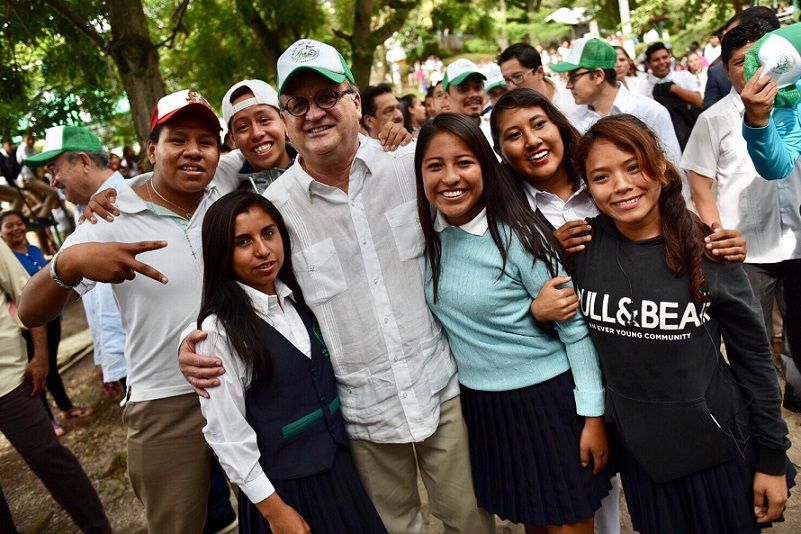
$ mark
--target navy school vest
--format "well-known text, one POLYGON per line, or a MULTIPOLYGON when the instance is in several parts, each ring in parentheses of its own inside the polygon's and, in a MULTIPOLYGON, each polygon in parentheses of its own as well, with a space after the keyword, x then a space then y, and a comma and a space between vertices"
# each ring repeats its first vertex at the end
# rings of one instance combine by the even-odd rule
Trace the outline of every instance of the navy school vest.
POLYGON ((307 477, 328 471, 332 466, 338 446, 348 447, 332 366, 317 323, 312 313, 304 304, 294 304, 308 332, 311 343, 311 358, 307 357, 271 325, 263 321, 263 332, 272 352, 272 374, 268 379, 258 378, 252 382, 245 394, 246 419, 256 433, 259 450, 261 454, 260 464, 270 480, 285 480, 307 477))

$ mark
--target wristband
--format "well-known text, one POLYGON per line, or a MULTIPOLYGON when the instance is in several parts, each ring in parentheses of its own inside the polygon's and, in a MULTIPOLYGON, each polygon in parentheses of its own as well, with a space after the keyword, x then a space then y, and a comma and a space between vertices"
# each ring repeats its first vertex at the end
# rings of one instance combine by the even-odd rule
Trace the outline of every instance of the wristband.
POLYGON ((70 290, 75 288, 82 282, 82 277, 72 285, 66 283, 61 280, 58 275, 56 269, 56 265, 58 257, 61 252, 62 251, 58 251, 53 257, 50 263, 50 276, 53 281, 61 288, 70 290))

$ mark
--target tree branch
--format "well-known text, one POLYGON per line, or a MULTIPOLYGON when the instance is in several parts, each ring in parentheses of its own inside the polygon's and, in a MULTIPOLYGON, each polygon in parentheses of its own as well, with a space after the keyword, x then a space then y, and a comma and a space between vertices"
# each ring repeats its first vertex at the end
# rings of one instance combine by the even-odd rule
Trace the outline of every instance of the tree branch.
POLYGON ((63 18, 71 24, 88 38, 92 42, 98 46, 105 53, 108 47, 108 41, 101 36, 95 29, 83 22, 83 20, 69 9, 61 0, 44 0, 47 4, 63 18))
POLYGON ((332 31, 334 35, 347 42, 352 45, 353 41, 353 35, 348 34, 336 28, 332 30, 332 31))
POLYGON ((189 0, 182 0, 181 4, 179 4, 174 12, 172 17, 175 22, 172 33, 169 37, 154 45, 157 48, 164 46, 168 48, 172 48, 178 33, 181 27, 183 17, 188 7, 189 0))
POLYGON ((371 32, 370 39, 372 43, 380 44, 387 40, 394 33, 402 27, 411 10, 417 2, 391 1, 386 5, 394 8, 392 15, 383 25, 371 32))

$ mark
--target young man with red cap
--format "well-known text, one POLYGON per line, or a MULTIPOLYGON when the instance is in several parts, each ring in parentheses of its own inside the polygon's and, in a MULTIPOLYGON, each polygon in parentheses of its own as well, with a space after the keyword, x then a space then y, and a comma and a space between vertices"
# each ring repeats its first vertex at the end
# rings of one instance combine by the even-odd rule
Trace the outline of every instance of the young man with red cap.
MULTIPOLYGON (((59 312, 66 303, 92 288, 95 282, 117 282, 113 287, 128 337, 126 341, 128 388, 123 418, 128 428, 128 471, 136 495, 144 503, 149 532, 201 532, 206 516, 211 454, 201 432, 205 422, 195 395, 180 373, 175 356, 175 343, 183 327, 196 319, 202 284, 201 225, 206 210, 217 198, 236 187, 241 157, 226 158, 221 166, 230 166, 213 181, 220 157, 219 120, 207 101, 197 91, 185 90, 162 97, 154 110, 147 153, 155 172, 132 188, 126 184, 118 190, 117 206, 121 214, 113 223, 103 220, 95 225, 81 225, 52 260, 49 272, 41 271, 27 285, 19 304, 19 319, 31 326, 42 324, 59 312)), ((81 162, 60 157, 69 146, 54 147, 48 156, 55 178, 81 162)))

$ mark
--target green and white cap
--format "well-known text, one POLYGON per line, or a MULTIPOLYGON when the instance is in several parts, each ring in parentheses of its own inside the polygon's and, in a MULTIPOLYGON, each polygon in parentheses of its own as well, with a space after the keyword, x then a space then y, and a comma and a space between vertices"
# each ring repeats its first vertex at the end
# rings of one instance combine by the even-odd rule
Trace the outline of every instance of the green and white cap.
POLYGON ((484 71, 486 78, 484 85, 484 90, 488 93, 498 87, 506 87, 506 82, 503 77, 500 68, 496 63, 492 62, 485 66, 484 71))
POLYGON ((32 168, 42 166, 66 152, 103 152, 103 147, 99 138, 86 128, 78 126, 56 126, 46 130, 45 143, 43 151, 30 157, 25 160, 25 165, 32 168))
POLYGON ((341 83, 347 79, 353 83, 355 82, 352 72, 341 54, 333 47, 325 43, 309 39, 301 39, 292 44, 279 58, 277 63, 278 85, 278 96, 282 95, 287 83, 298 73, 305 70, 310 70, 318 73, 337 84, 341 83))
POLYGON ((764 67, 762 76, 770 76, 779 89, 774 101, 774 108, 794 108, 801 100, 801 93, 796 85, 801 79, 801 23, 795 23, 769 33, 760 38, 747 52, 744 59, 744 77, 747 82, 760 67, 764 67))
POLYGON ((471 75, 477 75, 486 81, 486 76, 476 64, 466 58, 461 58, 449 64, 442 81, 443 85, 443 91, 447 91, 451 85, 459 85, 471 75))
POLYGON ((617 53, 613 46, 603 40, 596 38, 582 38, 574 41, 574 44, 564 62, 551 65, 551 69, 556 72, 567 72, 581 68, 592 69, 614 69, 617 58, 617 53))

